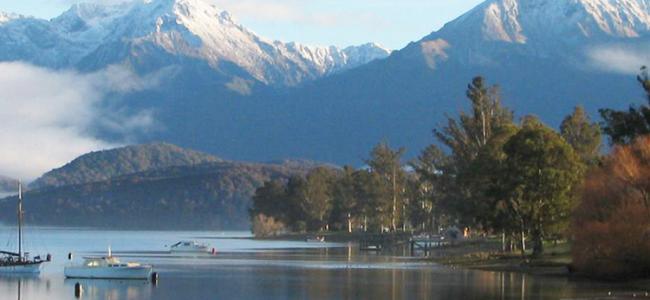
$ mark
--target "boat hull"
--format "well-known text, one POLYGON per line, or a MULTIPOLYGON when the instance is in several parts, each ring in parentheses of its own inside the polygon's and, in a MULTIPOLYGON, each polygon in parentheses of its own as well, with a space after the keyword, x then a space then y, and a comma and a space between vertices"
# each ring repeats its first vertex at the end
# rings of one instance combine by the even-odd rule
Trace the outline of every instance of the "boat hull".
POLYGON ((170 250, 170 253, 175 254, 173 253, 180 254, 206 254, 210 253, 210 249, 206 249, 208 248, 204 249, 174 249, 170 250))
POLYGON ((150 279, 152 272, 152 266, 124 267, 82 267, 68 266, 70 267, 65 267, 64 272, 66 278, 75 278, 98 279, 122 279, 145 280, 150 279))
POLYGON ((10 265, 0 265, 0 274, 40 274, 42 265, 42 263, 37 263, 20 264, 10 265))

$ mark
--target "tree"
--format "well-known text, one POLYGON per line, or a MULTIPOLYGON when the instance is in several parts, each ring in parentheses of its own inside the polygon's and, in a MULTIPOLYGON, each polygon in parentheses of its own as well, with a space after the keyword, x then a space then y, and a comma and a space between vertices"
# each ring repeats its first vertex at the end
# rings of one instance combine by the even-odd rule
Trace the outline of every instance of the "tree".
MULTIPOLYGON (((630 106, 628 111, 620 111, 609 109, 601 109, 599 111, 604 121, 602 125, 604 133, 610 136, 612 144, 631 144, 636 138, 650 133, 650 107, 647 105, 641 105, 638 107, 630 106)), ((650 104, 650 78, 647 67, 642 67, 641 72, 637 79, 646 93, 647 103, 650 104)))
POLYGON ((405 190, 405 173, 402 167, 401 158, 405 151, 405 149, 392 150, 386 142, 381 142, 372 149, 370 159, 366 161, 372 172, 378 175, 382 180, 382 186, 377 186, 378 191, 383 192, 381 198, 380 204, 385 218, 390 220, 389 227, 396 232, 400 217, 404 199, 403 194, 405 190))
POLYGON ((590 170, 585 181, 580 202, 573 214, 572 231, 575 238, 572 251, 574 264, 579 271, 588 275, 621 279, 621 276, 646 276, 650 270, 650 198, 650 136, 638 137, 632 145, 616 145, 610 155, 604 159, 601 167, 590 170))
POLYGON ((469 85, 466 94, 472 105, 472 111, 469 115, 461 112, 458 120, 452 118, 448 118, 447 125, 440 130, 435 129, 434 134, 438 139, 452 151, 452 154, 457 163, 471 162, 476 156, 480 150, 488 141, 494 131, 505 124, 512 123, 513 117, 512 112, 501 106, 501 103, 498 86, 487 87, 485 81, 482 77, 475 77, 469 85))
POLYGON ((411 204, 409 213, 415 225, 420 224, 423 230, 435 231, 442 216, 442 202, 447 192, 446 190, 450 185, 451 178, 447 175, 452 173, 446 169, 451 166, 450 159, 440 148, 435 145, 430 145, 422 151, 422 152, 415 161, 411 162, 410 165, 414 170, 417 176, 416 180, 409 181, 409 192, 410 196, 413 200, 411 204))
POLYGON ((573 148, 582 159, 583 162, 589 165, 594 164, 600 154, 601 142, 601 133, 600 126, 596 123, 592 123, 582 107, 578 106, 571 115, 567 116, 561 123, 560 130, 562 136, 573 148))
POLYGON ((521 129, 513 124, 508 124, 503 126, 493 134, 486 145, 482 148, 477 157, 470 165, 464 179, 466 185, 470 186, 475 192, 473 198, 465 201, 467 213, 471 215, 475 223, 481 224, 487 229, 502 233, 502 249, 506 251, 506 237, 514 236, 518 234, 518 230, 512 226, 516 217, 507 208, 507 198, 503 198, 503 195, 498 192, 501 187, 499 186, 501 178, 495 176, 502 167, 503 163, 507 156, 504 150, 504 145, 521 129))
POLYGON ((287 212, 289 207, 287 191, 286 190, 285 183, 279 180, 272 180, 264 182, 263 186, 257 189, 252 199, 252 207, 249 212, 251 219, 252 220, 258 217, 257 216, 262 214, 268 217, 286 222, 288 218, 287 212))
MULTIPOLYGON (((482 150, 487 145, 494 134, 503 128, 513 124, 513 115, 511 111, 502 106, 497 86, 488 87, 482 77, 475 77, 469 86, 466 94, 471 103, 471 114, 461 113, 458 119, 448 118, 446 126, 439 130, 434 130, 434 134, 440 142, 451 150, 451 154, 444 167, 442 175, 436 176, 439 183, 439 187, 444 189, 444 198, 440 200, 441 206, 449 213, 465 224, 485 227, 480 218, 475 217, 483 212, 475 210, 474 200, 479 202, 485 191, 483 185, 476 183, 484 180, 475 176, 475 169, 471 166, 482 150)), ((431 176, 424 176, 425 180, 430 180, 431 176)))
POLYGON ((520 229, 522 238, 522 254, 525 249, 524 234, 530 233, 533 244, 533 256, 542 255, 543 249, 543 240, 547 229, 568 218, 574 195, 574 188, 580 183, 583 166, 573 149, 555 132, 538 121, 529 118, 521 129, 504 144, 503 149, 505 157, 497 172, 493 173, 498 198, 505 199, 504 204, 505 208, 510 211, 516 222, 509 226, 520 229))
POLYGON ((252 219, 252 230, 253 234, 257 237, 266 237, 273 236, 277 235, 281 233, 285 230, 284 224, 278 221, 272 217, 268 217, 263 214, 256 214, 252 219))
POLYGON ((641 73, 637 77, 637 79, 646 93, 646 96, 649 103, 650 103, 650 76, 648 72, 648 68, 644 65, 641 69, 641 73))
POLYGON ((332 224, 336 224, 339 229, 346 227, 348 232, 352 232, 353 228, 353 219, 357 217, 358 211, 358 206, 357 195, 355 191, 355 170, 349 166, 344 166, 342 174, 335 181, 333 185, 333 198, 332 211, 330 220, 332 224), (344 223, 347 226, 343 226, 344 223))
POLYGON ((308 230, 322 230, 327 228, 327 223, 330 211, 332 207, 332 188, 335 176, 331 169, 324 167, 318 167, 308 173, 306 179, 301 186, 297 187, 297 195, 300 207, 305 218, 308 230))
POLYGON ((390 193, 389 187, 386 183, 385 179, 381 177, 378 173, 363 169, 354 173, 355 191, 355 196, 357 200, 356 208, 359 212, 362 219, 361 221, 363 225, 364 231, 373 230, 379 230, 385 224, 384 220, 386 215, 386 195, 390 193))

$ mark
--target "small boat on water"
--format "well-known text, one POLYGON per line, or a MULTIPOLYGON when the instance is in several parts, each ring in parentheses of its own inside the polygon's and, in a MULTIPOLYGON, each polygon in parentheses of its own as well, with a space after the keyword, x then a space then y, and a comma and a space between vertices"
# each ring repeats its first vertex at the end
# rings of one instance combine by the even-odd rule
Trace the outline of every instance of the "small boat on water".
POLYGON ((170 253, 205 253, 214 252, 214 249, 211 249, 209 245, 203 243, 199 243, 195 241, 180 241, 170 246, 170 253))
POLYGON ((132 262, 123 263, 117 258, 112 256, 110 248, 106 257, 84 257, 84 263, 80 265, 69 265, 64 268, 64 273, 66 278, 106 279, 131 279, 148 280, 151 276, 154 268, 150 265, 144 265, 132 262))
POLYGON ((305 241, 307 242, 312 243, 324 243, 325 241, 325 236, 315 236, 317 237, 309 238, 305 241))
POLYGON ((9 251, 0 251, 0 274, 40 274, 42 264, 51 260, 51 256, 49 253, 44 260, 39 255, 31 258, 28 252, 23 252, 23 215, 24 215, 22 199, 22 187, 19 182, 18 193, 18 207, 17 211, 18 229, 18 247, 17 252, 9 251))

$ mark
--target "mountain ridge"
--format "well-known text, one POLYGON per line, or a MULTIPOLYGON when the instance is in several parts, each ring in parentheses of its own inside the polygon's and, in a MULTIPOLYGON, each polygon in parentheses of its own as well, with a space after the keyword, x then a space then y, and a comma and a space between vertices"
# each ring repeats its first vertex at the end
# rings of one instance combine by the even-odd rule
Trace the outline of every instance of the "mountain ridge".
POLYGON ((112 178, 140 172, 185 165, 195 165, 212 162, 220 162, 224 161, 212 155, 182 148, 168 143, 149 143, 151 144, 133 145, 105 150, 91 152, 80 156, 65 165, 45 173, 30 184, 32 189, 89 183, 107 180, 112 178))
MULTIPOLYGON (((24 60, 39 65, 52 68, 74 68, 90 72, 114 64, 137 64, 139 56, 156 54, 149 49, 153 47, 169 56, 196 59, 205 63, 216 73, 220 73, 232 80, 240 77, 270 85, 291 86, 365 64, 370 61, 388 56, 389 51, 375 44, 370 43, 341 49, 337 47, 318 47, 268 40, 255 34, 234 20, 229 13, 204 0, 162 0, 144 1, 143 0, 113 5, 89 4, 75 4, 67 11, 49 21, 27 17, 21 17, 0 22, 0 36, 10 41, 0 48, 5 54, 0 56, 0 60, 24 60), (234 70, 223 67, 224 62, 235 64, 245 75, 239 74, 234 70), (20 47, 26 47, 29 51, 21 51, 20 47)), ((141 72, 146 70, 146 61, 140 67, 141 72)))
MULTIPOLYGON (((517 115, 534 114, 553 127, 577 105, 583 105, 595 121, 599 108, 623 109, 631 103, 643 101, 634 73, 643 65, 650 42, 647 26, 649 0, 488 0, 434 32, 383 59, 378 59, 354 68, 315 78, 290 60, 260 60, 264 63, 276 66, 254 75, 243 66, 226 60, 218 60, 215 66, 194 56, 177 55, 150 41, 164 42, 168 49, 197 51, 192 42, 203 42, 187 31, 173 30, 175 17, 170 14, 160 24, 160 33, 134 41, 107 43, 86 57, 76 67, 87 73, 115 63, 144 74, 171 69, 156 87, 111 99, 111 106, 131 112, 148 111, 161 129, 141 134, 133 138, 139 142, 165 141, 240 161, 269 161, 297 157, 334 163, 358 165, 376 142, 383 140, 408 149, 407 157, 415 157, 416 152, 433 142, 431 130, 445 121, 445 114, 455 114, 466 108, 465 89, 474 76, 482 75, 490 83, 500 85, 504 104, 515 111, 517 115), (593 55, 592 51, 619 47, 623 50, 593 55), (642 54, 628 58, 628 48, 642 54), (624 58, 623 65, 612 58, 624 58), (606 25, 609 20, 622 26, 606 25)), ((268 49, 297 57, 300 46, 290 52, 291 43, 280 43, 268 49)), ((229 17, 223 16, 210 21, 228 23, 229 17)), ((121 26, 136 32, 137 28, 126 22, 121 26)), ((105 19, 85 15, 98 24, 105 19)), ((155 6, 138 5, 144 10, 153 10, 155 6)), ((0 50, 11 44, 0 42, 0 50)), ((155 28, 155 22, 150 21, 147 28, 155 28)), ((104 138, 101 130, 96 130, 100 139, 104 138)), ((153 14, 150 19, 155 20, 159 15, 153 14)), ((0 57, 9 52, 0 51, 0 57)))

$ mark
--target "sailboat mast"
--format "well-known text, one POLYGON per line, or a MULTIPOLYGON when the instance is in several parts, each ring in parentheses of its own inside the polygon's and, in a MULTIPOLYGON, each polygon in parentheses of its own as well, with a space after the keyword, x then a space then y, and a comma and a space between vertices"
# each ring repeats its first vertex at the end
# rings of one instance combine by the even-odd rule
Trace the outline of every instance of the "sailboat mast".
POLYGON ((22 186, 20 181, 19 180, 19 184, 18 205, 18 249, 19 259, 21 262, 23 258, 22 251, 22 225, 23 221, 22 198, 22 186))

